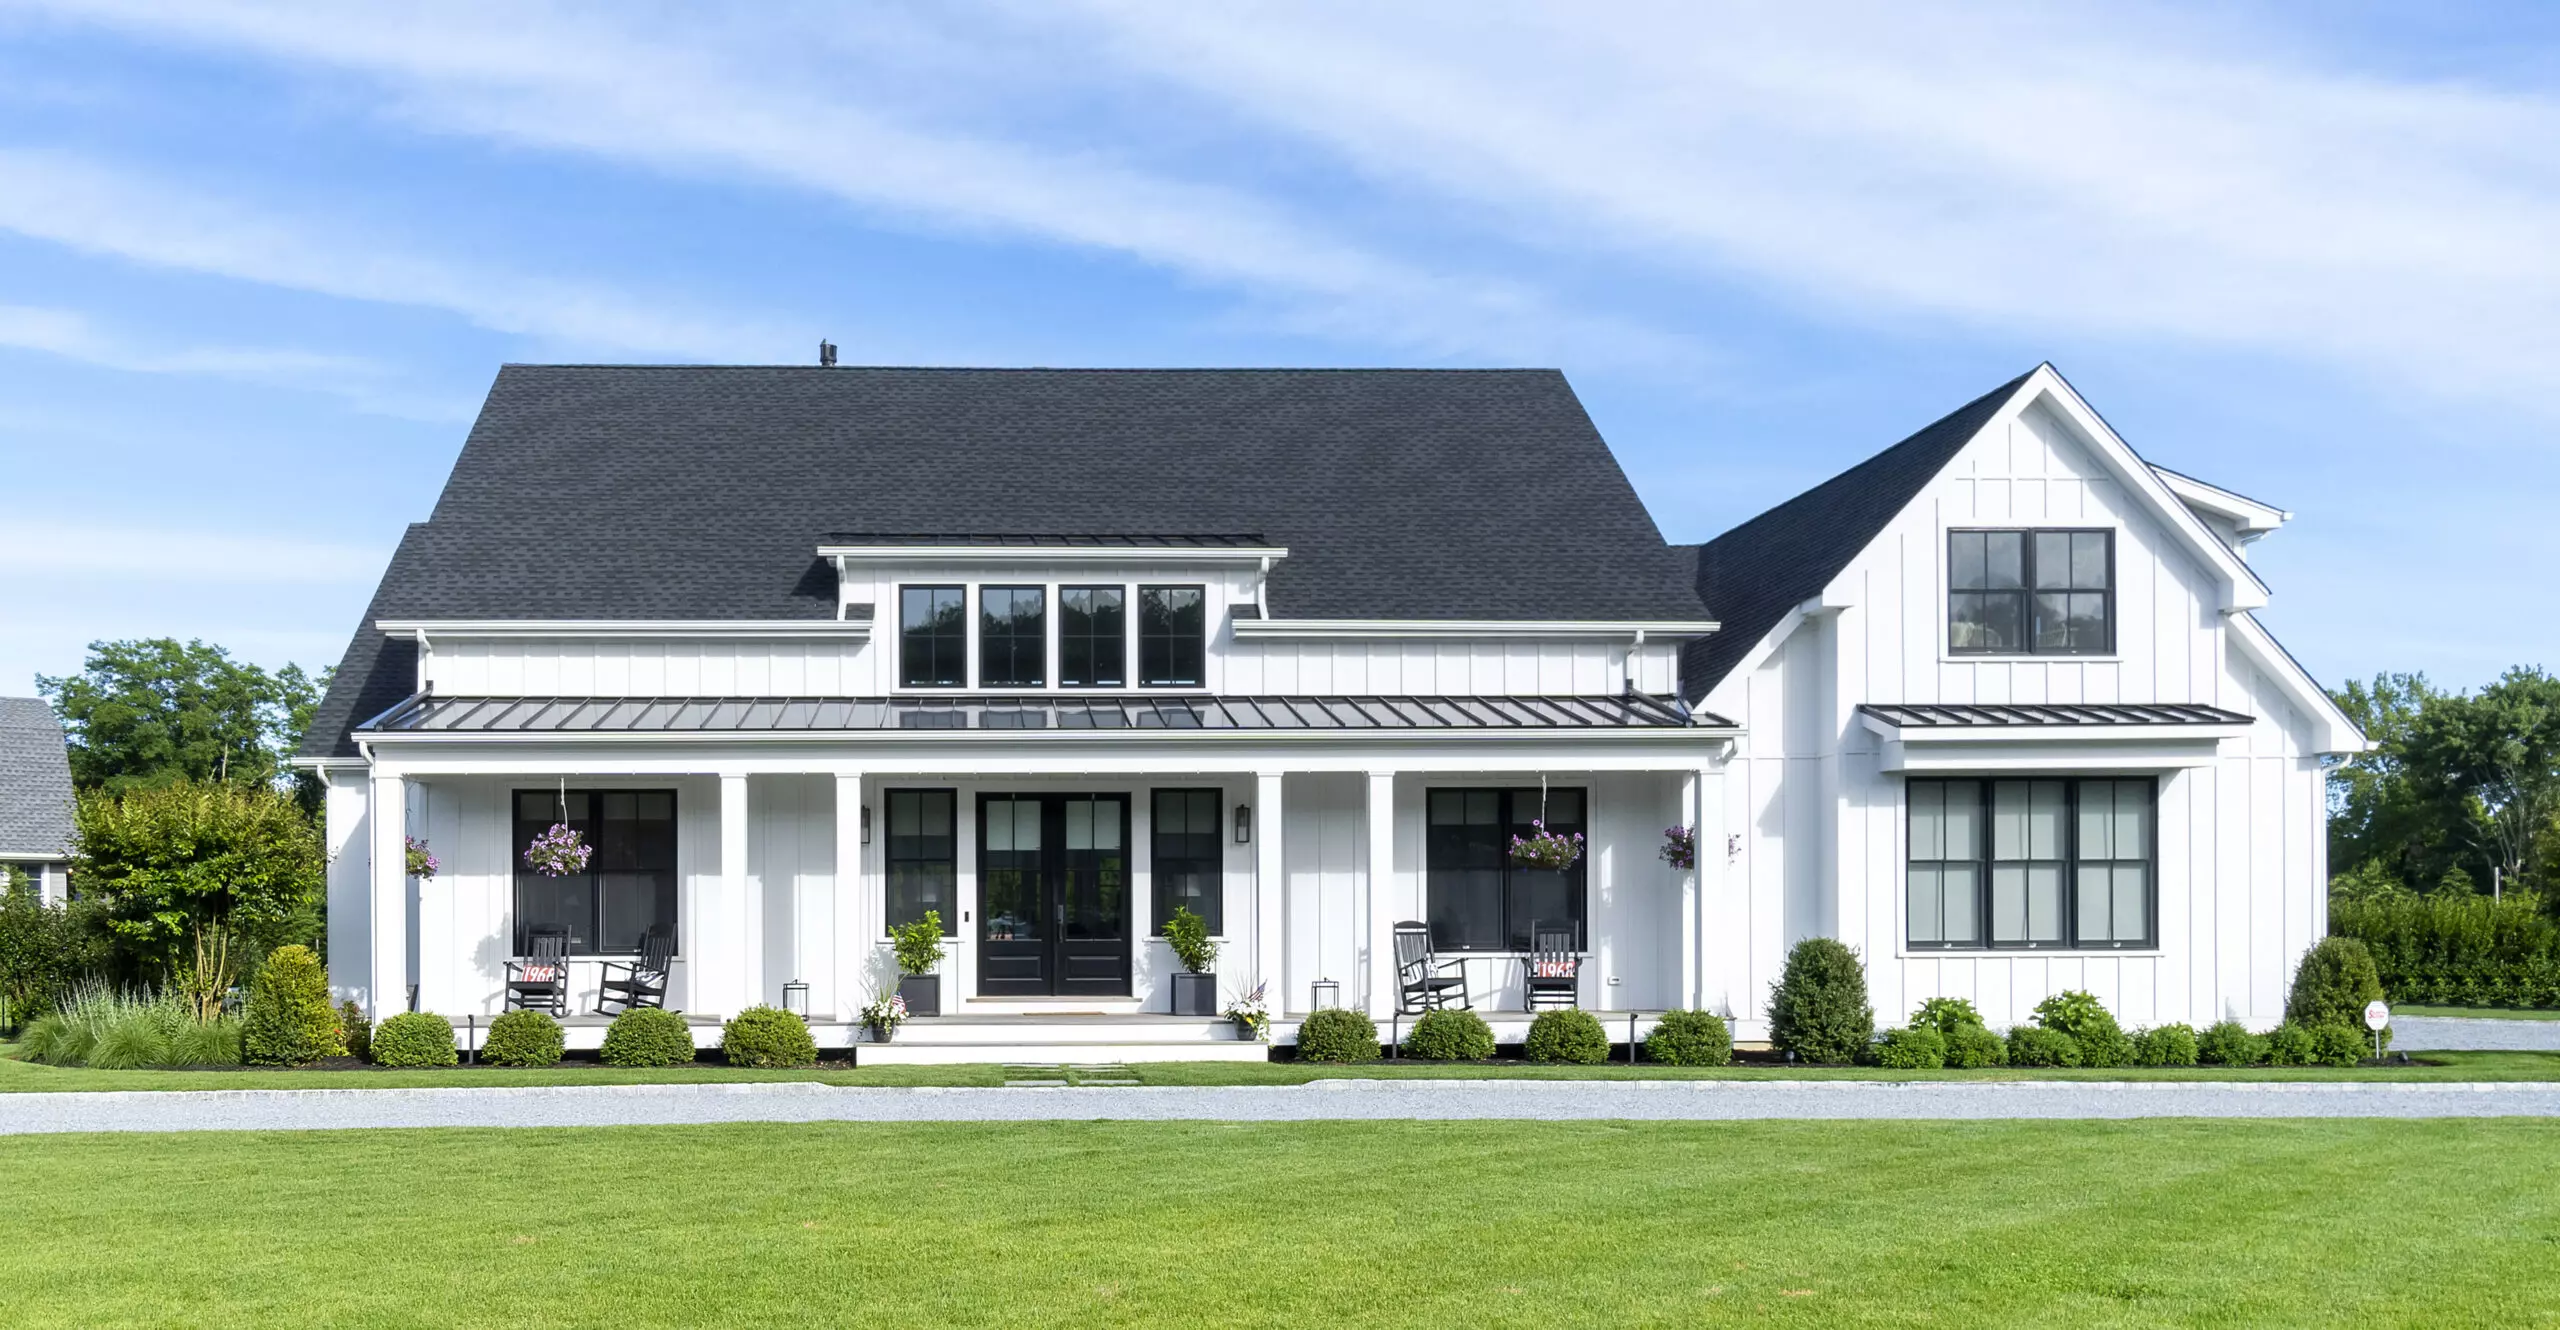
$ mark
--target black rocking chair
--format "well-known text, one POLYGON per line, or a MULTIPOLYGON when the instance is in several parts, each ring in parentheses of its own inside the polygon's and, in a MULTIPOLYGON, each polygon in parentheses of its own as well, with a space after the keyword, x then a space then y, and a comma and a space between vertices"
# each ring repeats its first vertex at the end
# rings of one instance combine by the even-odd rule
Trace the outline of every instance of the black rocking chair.
POLYGON ((607 962, 599 989, 596 1014, 610 1016, 635 1008, 663 1008, 675 942, 672 930, 654 925, 643 933, 638 956, 627 962, 607 962))
POLYGON ((1403 921, 1392 926, 1397 968, 1399 1013, 1410 1014, 1449 1007, 1471 1008, 1463 960, 1440 960, 1434 955, 1429 929, 1422 921, 1403 921))
POLYGON ((1574 935, 1570 924, 1537 920, 1531 925, 1532 947, 1526 962, 1524 992, 1526 1008, 1535 1011, 1547 1006, 1578 1007, 1578 981, 1580 957, 1574 946, 1574 935))
POLYGON ((504 1007, 508 1010, 530 1009, 544 1011, 557 1018, 567 1016, 569 1007, 569 933, 564 928, 544 927, 528 930, 526 956, 508 961, 504 1007))

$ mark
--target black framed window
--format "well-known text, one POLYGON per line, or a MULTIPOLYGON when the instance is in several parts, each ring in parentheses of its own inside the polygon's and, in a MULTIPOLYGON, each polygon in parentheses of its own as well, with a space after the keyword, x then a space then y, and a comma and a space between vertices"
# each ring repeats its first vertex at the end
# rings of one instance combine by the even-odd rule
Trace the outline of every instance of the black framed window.
POLYGON ((1186 906, 1205 921, 1211 935, 1223 935, 1223 843, 1220 826, 1223 792, 1215 789, 1158 789, 1153 792, 1151 815, 1151 863, 1155 930, 1159 932, 1178 906, 1186 906))
POLYGON ((1072 687, 1119 687, 1126 682, 1126 609, 1124 588, 1116 586, 1073 586, 1060 588, 1060 684, 1072 687))
POLYGON ((651 927, 678 928, 676 798, 672 790, 551 790, 518 790, 513 795, 515 954, 526 954, 529 933, 536 928, 566 929, 573 954, 636 954, 643 934, 651 927), (523 863, 521 848, 557 822, 575 828, 592 852, 583 872, 557 877, 543 875, 523 863))
POLYGON ((1528 950, 1534 922, 1569 922, 1578 948, 1584 946, 1588 855, 1563 871, 1525 868, 1511 862, 1510 840, 1535 834, 1532 822, 1542 819, 1548 832, 1569 836, 1586 832, 1586 796, 1580 788, 1528 789, 1432 789, 1427 792, 1426 876, 1428 920, 1436 949, 1452 951, 1528 950))
POLYGON ((1907 939, 1914 948, 2111 948, 2152 946, 2156 937, 2156 783, 2149 779, 2029 779, 1990 780, 1913 779, 1908 783, 1907 939))
POLYGON ((980 588, 979 681, 981 687, 1042 687, 1046 672, 1046 592, 1039 586, 989 586, 980 588))
POLYGON ((1958 530, 1949 532, 1949 648, 1953 654, 2098 655, 2113 651, 2113 532, 2106 530, 1958 530))
POLYGON ((1139 682, 1145 686, 1200 686, 1204 681, 1205 635, 1205 588, 1198 586, 1140 586, 1139 591, 1139 682))
POLYGON ((957 858, 956 791, 948 789, 887 790, 883 796, 887 833, 884 846, 886 924, 890 929, 920 919, 928 910, 939 911, 945 936, 957 936, 960 922, 956 906, 957 858))
POLYGON ((961 586, 909 586, 900 588, 900 682, 903 687, 960 687, 966 680, 966 592, 961 586))

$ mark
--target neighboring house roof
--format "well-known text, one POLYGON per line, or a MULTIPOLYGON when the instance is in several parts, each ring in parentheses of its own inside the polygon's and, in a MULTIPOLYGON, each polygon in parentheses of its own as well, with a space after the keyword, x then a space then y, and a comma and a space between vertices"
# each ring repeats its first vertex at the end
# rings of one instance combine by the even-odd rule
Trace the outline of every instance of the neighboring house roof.
POLYGON ((1628 694, 1595 696, 1180 696, 1067 699, 1048 697, 886 698, 759 697, 587 698, 583 697, 419 698, 373 720, 365 733, 614 734, 878 731, 925 729, 1189 730, 1276 731, 1604 728, 1671 728, 1730 725, 1718 717, 1688 712, 1671 699, 1628 694))
POLYGON ((1721 628, 1713 636, 1691 642, 1684 650, 1682 692, 1692 700, 1701 699, 1795 607, 1817 596, 1950 462, 2031 377, 2033 369, 1975 399, 1856 466, 1691 550, 1697 594, 1714 609, 1721 628))
POLYGON ((40 699, 0 698, 0 858, 60 858, 69 856, 74 838, 72 810, 73 791, 63 730, 49 705, 40 699))
POLYGON ((1314 619, 1698 621, 1705 618, 1683 554, 1664 540, 1561 373, 1551 370, 983 370, 509 365, 501 370, 429 521, 411 528, 376 593, 303 749, 304 757, 352 756, 348 728, 411 691, 415 659, 372 630, 376 619, 824 619, 835 615, 834 574, 814 552, 833 532, 952 532, 1029 541, 1170 540, 1222 543, 1241 531, 1290 549, 1266 584, 1273 616, 1314 619))

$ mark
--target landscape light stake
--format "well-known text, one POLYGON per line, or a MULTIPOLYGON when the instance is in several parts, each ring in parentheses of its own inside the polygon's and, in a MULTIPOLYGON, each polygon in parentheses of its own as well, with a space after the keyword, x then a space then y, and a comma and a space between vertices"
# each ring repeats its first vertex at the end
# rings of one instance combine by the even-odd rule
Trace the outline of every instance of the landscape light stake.
POLYGON ((1631 1011, 1629 1015, 1629 1033, 1627 1061, 1630 1066, 1634 1065, 1637 1059, 1637 1031, 1638 1013, 1631 1011))
POLYGON ((476 1046, 478 1042, 476 1032, 476 1013, 466 1016, 466 1036, 464 1048, 466 1065, 476 1065, 476 1046))

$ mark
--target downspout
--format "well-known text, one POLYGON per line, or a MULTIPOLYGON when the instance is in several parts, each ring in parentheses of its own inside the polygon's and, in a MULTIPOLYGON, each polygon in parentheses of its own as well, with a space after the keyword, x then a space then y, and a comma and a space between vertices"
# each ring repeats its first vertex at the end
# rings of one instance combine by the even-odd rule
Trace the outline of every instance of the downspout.
POLYGON ((1254 601, 1258 618, 1268 621, 1269 616, 1267 605, 1267 582, 1273 559, 1264 555, 1259 561, 1259 571, 1254 592, 1254 601))
POLYGON ((1638 690, 1634 675, 1638 656, 1645 643, 1647 635, 1645 629, 1639 628, 1634 633, 1632 642, 1625 659, 1623 678, 1623 693, 1631 698, 1638 690))

